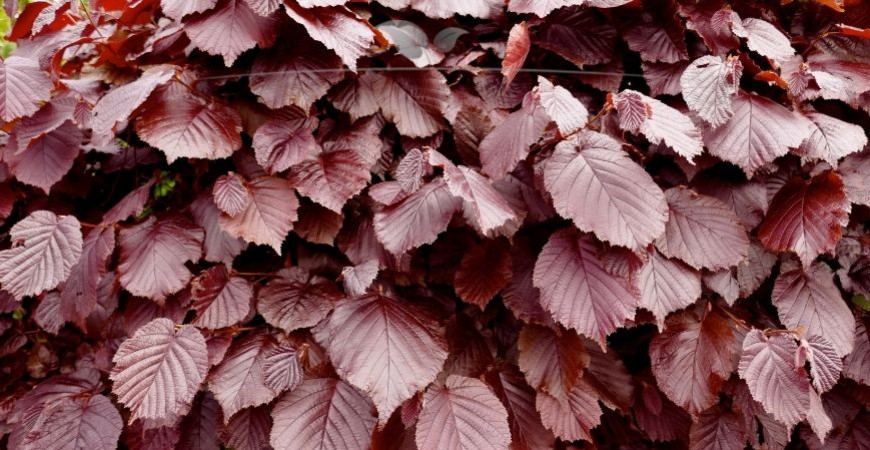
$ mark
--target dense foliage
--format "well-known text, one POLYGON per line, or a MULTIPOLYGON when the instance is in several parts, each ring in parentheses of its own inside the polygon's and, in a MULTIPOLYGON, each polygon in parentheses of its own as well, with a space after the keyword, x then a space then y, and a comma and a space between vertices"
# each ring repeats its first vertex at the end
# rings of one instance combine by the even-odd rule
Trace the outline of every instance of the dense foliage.
POLYGON ((807 449, 870 449, 870 148, 870 4, 847 0, 737 2, 678 0, 99 0, 6 2, 0 71, 0 221, 0 446, 12 449, 388 449, 461 450, 575 448, 807 449))

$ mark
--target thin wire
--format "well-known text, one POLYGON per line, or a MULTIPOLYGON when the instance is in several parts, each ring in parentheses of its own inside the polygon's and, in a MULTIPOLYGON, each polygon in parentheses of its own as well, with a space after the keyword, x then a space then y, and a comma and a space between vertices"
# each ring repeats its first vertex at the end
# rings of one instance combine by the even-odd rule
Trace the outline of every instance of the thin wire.
MULTIPOLYGON (((275 75, 309 73, 311 74, 330 73, 339 73, 351 70, 342 68, 340 69, 315 69, 250 72, 233 74, 202 77, 197 78, 197 80, 210 80, 262 75, 269 76, 275 75)), ((573 75, 597 75, 601 76, 616 75, 627 77, 643 78, 644 74, 616 72, 563 69, 545 69, 523 68, 518 72, 529 73, 558 74, 573 75)), ((466 68, 461 67, 443 66, 429 66, 427 67, 368 67, 358 68, 357 71, 362 72, 403 72, 424 71, 432 69, 442 71, 464 70, 466 68)), ((468 66, 467 68, 472 71, 495 72, 500 72, 502 69, 498 67, 478 67, 468 66)))

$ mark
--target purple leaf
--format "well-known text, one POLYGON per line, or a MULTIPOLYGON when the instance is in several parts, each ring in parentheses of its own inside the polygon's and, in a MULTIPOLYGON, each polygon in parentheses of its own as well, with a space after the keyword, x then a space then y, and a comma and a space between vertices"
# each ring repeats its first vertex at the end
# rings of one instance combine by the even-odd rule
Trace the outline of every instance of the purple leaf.
POLYGON ((292 224, 297 218, 297 209, 299 204, 295 194, 287 181, 281 178, 269 177, 260 177, 252 180, 246 185, 251 195, 251 200, 244 211, 233 217, 221 215, 219 219, 220 228, 232 236, 241 238, 249 242, 271 246, 277 253, 281 254, 281 246, 287 234, 292 228, 292 224))
POLYGON ((568 394, 567 398, 561 399, 542 392, 537 392, 536 407, 540 413, 543 424, 559 438, 570 441, 581 440, 592 441, 591 430, 600 424, 602 412, 596 392, 586 382, 581 379, 568 394))
POLYGON ((253 145, 258 163, 271 174, 281 172, 303 161, 317 152, 317 146, 312 133, 317 124, 316 120, 312 118, 287 120, 281 119, 271 119, 262 124, 253 135, 253 145))
POLYGON ((245 179, 233 172, 229 173, 218 178, 215 182, 213 189, 213 196, 215 205, 223 212, 229 216, 234 217, 248 208, 248 205, 251 199, 250 193, 245 185, 245 179))
POLYGON ((251 9, 246 0, 219 0, 213 9, 188 17, 184 24, 184 29, 194 46, 208 53, 222 56, 227 67, 231 66, 241 53, 258 45, 265 48, 275 40, 277 21, 271 18, 266 18, 257 14, 251 9))
POLYGON ((258 331, 243 337, 234 341, 222 362, 210 373, 208 379, 209 389, 221 406, 225 422, 239 411, 248 407, 261 405, 269 402, 279 395, 279 391, 274 390, 265 385, 264 365, 268 352, 275 344, 275 340, 271 335, 258 331))
POLYGON ((290 268, 279 271, 276 277, 259 291, 257 303, 257 308, 259 312, 269 324, 282 329, 288 333, 298 329, 311 327, 322 321, 329 313, 341 297, 341 293, 333 283, 321 277, 309 274, 304 268, 290 268))
POLYGON ((218 265, 207 270, 193 280, 191 292, 193 303, 192 307, 196 310, 196 317, 191 323, 195 326, 212 329, 223 328, 239 323, 248 316, 253 294, 252 286, 248 281, 241 277, 229 275, 224 265, 218 265))
POLYGON ((498 179, 512 171, 521 160, 525 159, 529 152, 529 147, 538 141, 550 120, 535 93, 529 93, 523 100, 523 106, 518 110, 512 113, 480 142, 479 150, 483 171, 493 179, 498 179))
POLYGON ((451 194, 445 182, 439 179, 423 185, 418 191, 399 202, 375 214, 374 224, 375 232, 379 240, 387 250, 396 255, 400 255, 411 249, 434 242, 438 235, 446 229, 453 215, 461 206, 460 200, 451 194))

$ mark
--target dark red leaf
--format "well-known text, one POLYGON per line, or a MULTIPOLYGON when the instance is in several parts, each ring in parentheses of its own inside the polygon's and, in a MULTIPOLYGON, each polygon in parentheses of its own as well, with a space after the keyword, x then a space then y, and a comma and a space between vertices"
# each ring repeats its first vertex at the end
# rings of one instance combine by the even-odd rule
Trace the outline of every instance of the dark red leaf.
POLYGON ((266 18, 255 13, 248 4, 247 0, 219 0, 214 8, 205 12, 194 14, 185 21, 184 28, 187 35, 195 46, 208 53, 222 56, 227 67, 232 66, 239 55, 259 44, 262 47, 267 47, 275 40, 277 21, 272 18, 266 18))
POLYGON ((129 193, 107 212, 103 216, 103 223, 110 223, 123 221, 131 217, 139 216, 144 210, 146 205, 151 198, 152 189, 157 180, 153 178, 143 185, 135 189, 129 193))
POLYGON ((82 245, 82 253, 77 263, 71 267, 69 276, 60 292, 60 298, 59 313, 64 321, 75 323, 80 329, 85 329, 85 320, 91 313, 97 305, 98 295, 98 283, 107 273, 107 260, 114 250, 115 246, 115 230, 110 227, 92 229, 85 238, 82 245))
POLYGON ((360 192, 368 183, 371 177, 369 169, 373 163, 364 152, 354 149, 340 149, 323 152, 299 163, 292 168, 288 175, 290 181, 300 194, 305 196, 335 212, 340 213, 345 203, 351 198, 360 192))
POLYGON ((517 164, 528 155, 530 146, 538 141, 549 121, 549 117, 541 105, 539 100, 534 93, 529 93, 523 100, 523 107, 512 113, 480 142, 479 150, 483 171, 493 179, 501 178, 515 168, 517 164))
POLYGON ((463 257, 454 278, 454 288, 461 299, 479 306, 483 309, 491 299, 509 283, 512 275, 512 262, 508 247, 503 240, 486 241, 469 250, 463 257))
POLYGON ((526 384, 521 373, 513 366, 506 365, 498 369, 487 372, 484 379, 493 390, 508 412, 508 421, 512 434, 511 449, 520 450, 531 450, 541 448, 547 448, 553 445, 554 437, 552 433, 544 427, 535 405, 536 392, 526 384))
POLYGON ((272 389, 265 384, 264 367, 268 353, 275 344, 275 339, 270 335, 263 332, 255 332, 233 342, 223 361, 210 373, 208 379, 209 389, 221 406, 225 422, 239 411, 248 407, 261 405, 271 401, 281 393, 272 389))
POLYGON ((697 421, 692 425, 690 433, 690 450, 743 450, 746 446, 746 432, 738 414, 730 411, 724 411, 719 407, 713 407, 699 416, 697 421))
POLYGON ((288 390, 292 390, 297 387, 302 380, 303 374, 297 350, 293 345, 285 343, 274 346, 268 350, 265 356, 262 368, 265 386, 276 392, 282 392, 288 390))
POLYGON ((237 450, 261 450, 269 446, 269 435, 271 430, 272 424, 269 407, 264 405, 257 407, 243 409, 232 417, 226 424, 221 427, 220 433, 225 444, 237 450))
POLYGON ((246 186, 251 194, 251 199, 245 210, 233 217, 221 215, 218 222, 221 229, 231 235, 256 244, 268 245, 280 254, 282 244, 287 234, 292 228, 292 224, 297 218, 298 201, 289 183, 283 179, 265 176, 251 180, 246 186))
POLYGON ((258 292, 257 308, 259 313, 271 324, 288 332, 298 329, 311 327, 317 324, 326 317, 341 297, 340 293, 334 284, 318 276, 309 274, 306 270, 299 268, 290 268, 279 271, 276 277, 258 292))
POLYGON ((341 59, 352 71, 356 71, 358 58, 367 53, 368 48, 376 41, 377 36, 369 24, 358 19, 356 15, 343 6, 327 7, 319 7, 308 9, 301 7, 293 0, 285 0, 285 11, 292 19, 303 26, 311 37, 336 53, 341 59))
POLYGON ((126 123, 133 111, 145 102, 157 87, 165 84, 172 79, 176 72, 177 66, 161 65, 148 68, 136 81, 118 87, 101 98, 94 108, 92 126, 95 132, 101 135, 110 134, 118 123, 126 123))
POLYGON ((40 102, 49 101, 52 88, 52 83, 46 74, 41 70, 37 61, 19 56, 10 56, 0 63, 0 118, 7 122, 19 117, 31 115, 39 109, 40 102))
POLYGON ((13 175, 21 182, 41 189, 46 193, 70 171, 78 155, 83 135, 77 127, 68 121, 54 130, 36 139, 25 149, 16 153, 9 152, 2 156, 13 175))
POLYGON ((230 276, 224 265, 218 265, 204 272, 193 281, 191 292, 193 303, 192 307, 196 310, 197 316, 191 323, 199 327, 214 329, 221 328, 233 325, 245 319, 248 315, 253 295, 253 290, 250 283, 242 277, 230 276))
POLYGON ((460 200, 451 194, 444 180, 435 180, 424 185, 415 193, 375 214, 374 223, 375 232, 379 240, 387 250, 396 255, 400 255, 411 249, 434 242, 438 235, 446 229, 453 215, 461 206, 460 200))
POLYGON ((560 399, 539 391, 537 395, 536 406, 541 415, 543 424, 559 438, 571 441, 578 440, 592 441, 591 430, 600 424, 602 411, 598 403, 598 398, 596 393, 586 382, 581 379, 568 394, 567 399, 560 399))
POLYGON ((317 124, 315 118, 286 120, 280 119, 270 119, 259 127, 253 136, 253 145, 258 163, 270 173, 281 172, 303 161, 317 152, 317 146, 312 133, 317 124))
POLYGON ((569 392, 579 383, 581 371, 589 364, 589 357, 586 353, 584 345, 580 337, 574 332, 557 326, 556 330, 547 327, 536 325, 525 325, 520 334, 517 345, 519 353, 518 364, 530 386, 541 392, 545 392, 559 400, 565 400, 569 398, 569 392))
POLYGON ((213 194, 215 205, 226 214, 234 217, 246 209, 250 201, 250 193, 245 185, 245 180, 237 174, 231 172, 226 175, 219 177, 215 182, 213 189, 213 194))
POLYGON ((773 198, 768 212, 758 230, 758 237, 767 248, 773 251, 791 251, 797 254, 804 266, 808 266, 820 254, 832 251, 842 234, 842 228, 848 220, 848 202, 841 177, 832 171, 826 171, 812 178, 808 183, 801 179, 795 178, 782 187, 773 198))
POLYGON ((308 110, 314 102, 325 95, 330 87, 342 79, 343 71, 340 59, 324 50, 321 46, 308 39, 297 39, 290 48, 278 47, 268 53, 260 53, 251 70, 250 86, 251 92, 257 95, 262 103, 273 109, 294 105, 304 111, 308 110))

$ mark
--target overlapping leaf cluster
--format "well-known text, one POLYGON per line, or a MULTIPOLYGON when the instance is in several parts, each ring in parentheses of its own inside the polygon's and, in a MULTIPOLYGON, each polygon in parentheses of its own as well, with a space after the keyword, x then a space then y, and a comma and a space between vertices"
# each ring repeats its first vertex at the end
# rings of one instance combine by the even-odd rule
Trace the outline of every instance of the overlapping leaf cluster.
POLYGON ((0 447, 15 449, 414 449, 679 448, 702 449, 862 449, 870 443, 870 234, 870 150, 867 145, 870 105, 870 8, 864 1, 746 2, 647 0, 376 0, 78 0, 4 3, 13 22, 0 66, 0 220, 0 447))

